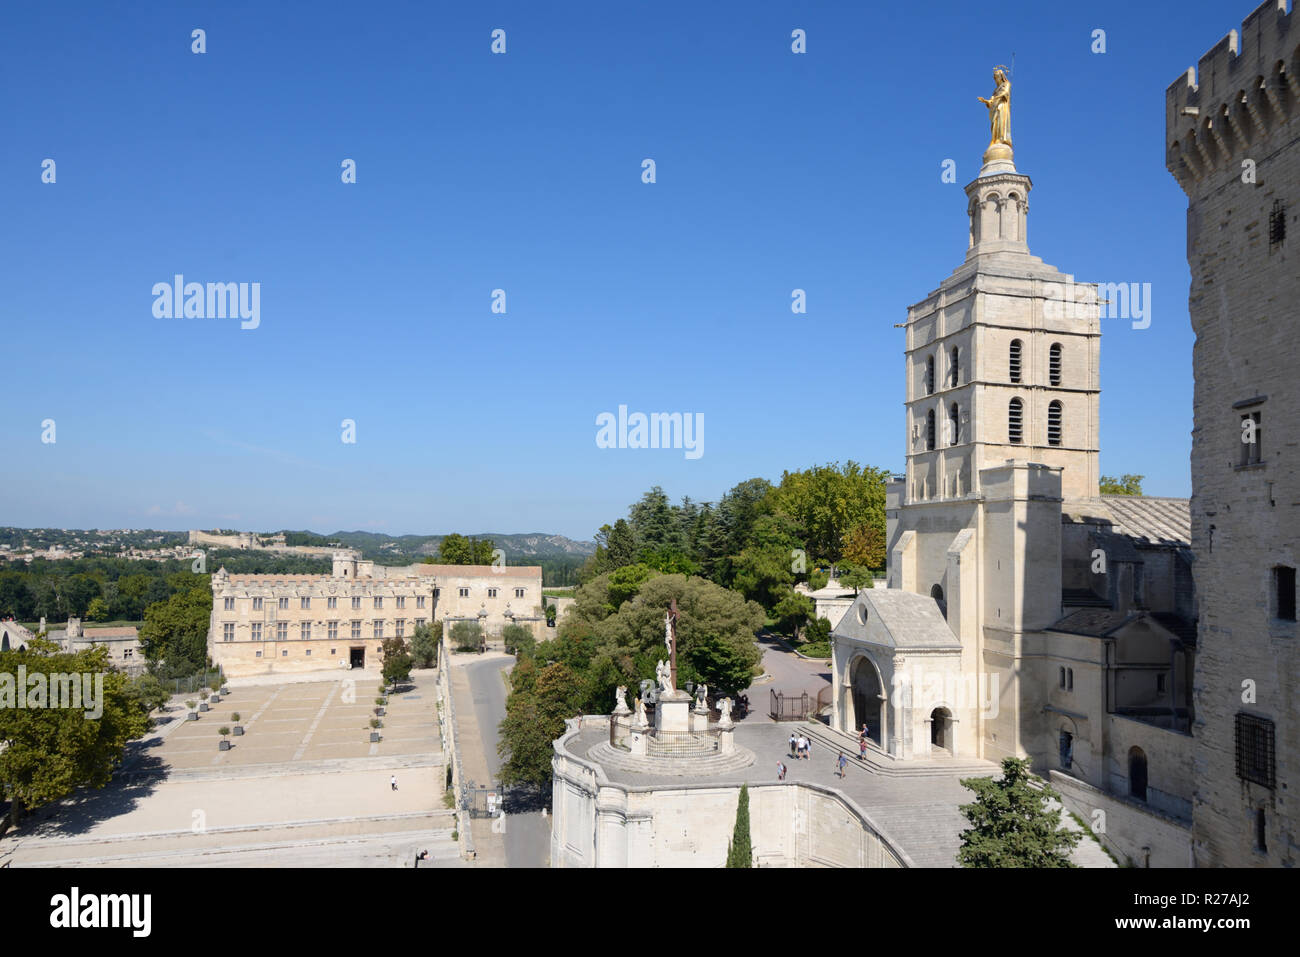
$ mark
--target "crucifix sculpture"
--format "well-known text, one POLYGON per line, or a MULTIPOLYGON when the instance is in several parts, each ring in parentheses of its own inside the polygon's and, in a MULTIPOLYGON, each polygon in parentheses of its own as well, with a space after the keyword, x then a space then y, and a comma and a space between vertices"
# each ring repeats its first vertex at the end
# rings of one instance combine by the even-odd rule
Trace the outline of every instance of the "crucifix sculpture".
POLYGON ((675 597, 671 602, 666 618, 665 640, 670 656, 669 660, 671 681, 671 688, 675 690, 677 686, 677 630, 678 610, 675 597))

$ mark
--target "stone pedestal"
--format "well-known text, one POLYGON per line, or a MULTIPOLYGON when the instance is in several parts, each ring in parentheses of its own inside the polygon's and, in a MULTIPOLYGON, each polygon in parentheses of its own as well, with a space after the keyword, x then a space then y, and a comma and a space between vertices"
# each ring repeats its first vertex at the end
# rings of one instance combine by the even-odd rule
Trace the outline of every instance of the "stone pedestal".
POLYGON ((628 738, 629 749, 633 755, 645 756, 647 752, 647 736, 648 728, 643 726, 633 725, 628 738))
POLYGON ((663 732, 677 732, 686 733, 690 731, 690 710, 693 699, 689 693, 679 690, 661 692, 656 707, 656 730, 663 732))
POLYGON ((691 710, 690 719, 690 728, 692 732, 702 732, 708 730, 709 722, 709 714, 708 710, 702 710, 698 708, 691 710))
POLYGON ((735 752, 734 732, 734 728, 723 728, 719 734, 719 753, 724 754, 729 754, 735 752))

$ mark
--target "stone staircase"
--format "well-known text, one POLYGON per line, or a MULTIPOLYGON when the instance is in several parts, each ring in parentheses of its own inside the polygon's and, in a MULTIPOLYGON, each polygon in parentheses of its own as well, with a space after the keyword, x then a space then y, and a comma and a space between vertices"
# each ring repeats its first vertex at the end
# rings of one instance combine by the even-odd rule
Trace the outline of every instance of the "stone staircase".
POLYGON ((813 742, 814 749, 818 746, 836 752, 843 751, 852 763, 872 773, 888 777, 991 776, 998 772, 998 764, 981 759, 971 758, 954 758, 946 752, 931 758, 901 761, 869 744, 865 759, 859 757, 858 740, 856 736, 834 730, 818 722, 798 724, 799 730, 813 742))
POLYGON ((755 754, 747 748, 737 745, 732 753, 724 754, 711 749, 685 754, 675 748, 672 755, 649 753, 642 757, 603 742, 591 747, 587 754, 588 758, 606 767, 633 773, 674 777, 687 777, 723 775, 749 767, 755 762, 755 754))

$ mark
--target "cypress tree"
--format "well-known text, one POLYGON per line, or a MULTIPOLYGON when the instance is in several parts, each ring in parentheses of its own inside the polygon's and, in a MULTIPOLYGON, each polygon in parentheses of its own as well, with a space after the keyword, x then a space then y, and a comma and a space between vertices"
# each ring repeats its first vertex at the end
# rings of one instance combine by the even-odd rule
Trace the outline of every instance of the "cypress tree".
POLYGON ((753 867, 749 817, 749 801, 747 785, 742 785, 739 798, 735 825, 732 840, 730 841, 726 866, 730 868, 748 868, 753 867))

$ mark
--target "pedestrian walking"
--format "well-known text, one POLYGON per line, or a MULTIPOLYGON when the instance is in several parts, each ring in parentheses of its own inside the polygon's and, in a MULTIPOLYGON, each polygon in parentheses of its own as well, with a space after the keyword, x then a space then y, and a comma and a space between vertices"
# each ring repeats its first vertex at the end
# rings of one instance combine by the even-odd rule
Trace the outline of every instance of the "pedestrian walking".
POLYGON ((796 733, 792 731, 789 739, 790 755, 792 758, 797 757, 796 751, 798 744, 796 733))
POLYGON ((777 766, 778 780, 782 782, 785 778, 787 768, 782 761, 778 761, 777 766))
POLYGON ((859 743, 860 755, 860 759, 866 760, 865 759, 867 748, 866 737, 860 739, 859 743))
POLYGON ((838 759, 838 773, 840 778, 843 779, 845 774, 845 770, 847 763, 847 759, 844 753, 841 753, 838 759))
POLYGON ((398 788, 395 775, 391 775, 390 780, 391 790, 394 791, 398 790, 398 788))

